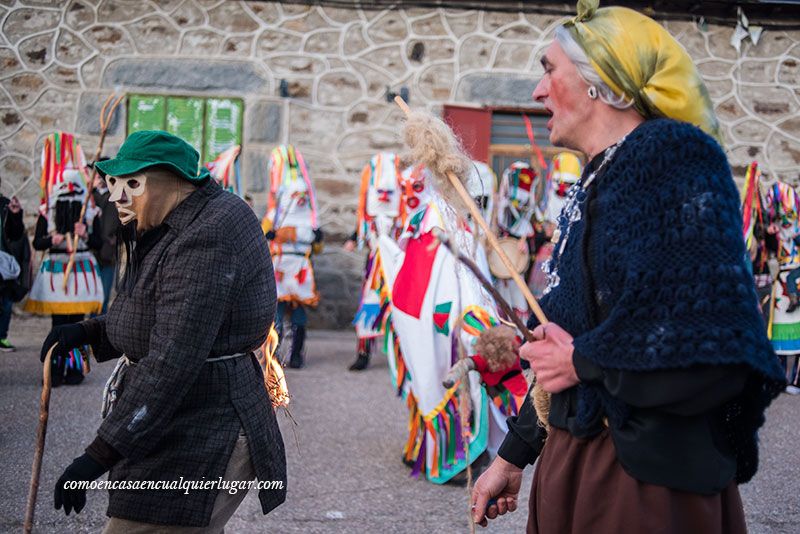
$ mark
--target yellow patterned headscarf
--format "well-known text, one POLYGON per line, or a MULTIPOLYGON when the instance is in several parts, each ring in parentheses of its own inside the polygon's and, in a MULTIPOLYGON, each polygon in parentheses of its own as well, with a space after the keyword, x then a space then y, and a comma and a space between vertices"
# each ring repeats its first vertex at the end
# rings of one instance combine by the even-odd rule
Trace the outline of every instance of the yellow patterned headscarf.
POLYGON ((598 8, 599 0, 578 0, 577 16, 564 25, 581 47, 600 76, 616 94, 632 98, 635 109, 646 118, 666 117, 694 124, 721 142, 719 127, 708 92, 688 53, 664 28, 652 19, 631 9, 620 7, 598 8))

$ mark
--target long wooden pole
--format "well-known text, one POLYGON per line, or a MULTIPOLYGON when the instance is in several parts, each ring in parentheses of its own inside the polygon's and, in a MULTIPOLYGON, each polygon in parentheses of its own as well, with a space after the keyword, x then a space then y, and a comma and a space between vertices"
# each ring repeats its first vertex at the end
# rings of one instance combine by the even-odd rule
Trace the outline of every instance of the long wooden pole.
POLYGON ((30 483, 24 522, 24 534, 30 534, 32 529, 40 477, 49 413, 49 407, 51 388, 51 363, 52 354, 57 344, 56 342, 49 350, 43 364, 43 381, 40 402, 38 430, 30 483))
MULTIPOLYGON (((101 128, 99 141, 94 160, 95 164, 101 156, 107 131, 114 113, 116 109, 125 97, 125 94, 121 95, 111 103, 114 96, 112 93, 106 100, 101 110, 99 119, 101 128)), ((76 234, 73 239, 71 254, 64 274, 63 287, 65 292, 68 284, 68 278, 75 263, 75 256, 78 246, 79 235, 76 234)), ((94 164, 92 172, 88 185, 87 194, 80 213, 79 222, 84 219, 94 188, 94 182, 98 172, 94 164)))
MULTIPOLYGON (((532 311, 542 325, 546 324, 549 322, 541 308, 533 295, 502 248, 486 222, 483 218, 474 201, 456 175, 449 171, 446 176, 470 212, 472 218, 476 221, 483 231, 489 244, 498 255, 515 283, 523 294, 532 311)), ((411 110, 405 102, 400 96, 396 96, 394 100, 407 116, 410 116, 411 110)))

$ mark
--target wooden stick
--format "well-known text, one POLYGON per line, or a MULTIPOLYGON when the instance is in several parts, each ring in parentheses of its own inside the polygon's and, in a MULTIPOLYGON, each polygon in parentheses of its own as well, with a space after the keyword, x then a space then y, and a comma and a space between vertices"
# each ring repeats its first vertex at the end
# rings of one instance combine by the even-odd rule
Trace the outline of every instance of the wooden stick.
MULTIPOLYGON (((498 255, 515 283, 523 294, 532 311, 543 326, 549 322, 541 308, 525 282, 523 280, 499 244, 499 243, 480 213, 474 201, 456 175, 449 171, 446 176, 467 207, 474 221, 476 221, 483 231, 489 244, 498 255)), ((400 96, 396 96, 394 100, 407 116, 411 113, 410 109, 400 96)))
MULTIPOLYGON (((99 119, 101 128, 100 137, 94 160, 94 164, 101 156, 107 131, 114 113, 116 109, 126 95, 122 94, 114 101, 110 108, 108 107, 114 96, 112 93, 106 100, 101 110, 99 119)), ((88 205, 93 193, 95 179, 97 175, 97 168, 93 165, 92 173, 88 183, 87 195, 82 207, 80 214, 79 221, 84 219, 88 205)), ((78 246, 79 237, 75 234, 71 254, 65 271, 63 284, 65 292, 68 284, 68 278, 75 263, 75 256, 78 246)))
POLYGON ((25 516, 24 523, 24 534, 30 534, 32 530, 40 477, 49 413, 49 407, 51 388, 51 376, 52 354, 57 344, 56 342, 49 350, 43 364, 43 381, 40 402, 38 431, 33 463, 25 516))

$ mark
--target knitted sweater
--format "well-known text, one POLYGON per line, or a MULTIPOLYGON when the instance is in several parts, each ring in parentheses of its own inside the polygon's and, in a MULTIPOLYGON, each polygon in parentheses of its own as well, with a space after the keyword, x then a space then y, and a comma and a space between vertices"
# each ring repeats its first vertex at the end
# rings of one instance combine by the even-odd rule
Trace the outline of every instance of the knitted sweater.
MULTIPOLYGON (((743 392, 719 411, 729 443, 736 449, 738 483, 751 479, 757 468, 756 430, 763 424, 765 408, 783 387, 783 373, 769 342, 759 310, 753 281, 744 263, 745 252, 741 232, 740 200, 725 156, 717 142, 694 126, 666 119, 648 120, 632 132, 587 193, 596 198, 592 214, 586 214, 588 202, 581 204, 581 219, 573 223, 567 245, 557 262, 560 281, 540 302, 547 318, 573 334, 576 353, 602 368, 629 371, 685 369, 698 364, 729 365, 745 364, 751 371, 743 392)), ((616 428, 625 423, 628 407, 599 385, 581 383, 579 387, 578 419, 589 421, 602 410, 616 428)), ((565 225, 561 227, 562 240, 567 232, 565 225)))

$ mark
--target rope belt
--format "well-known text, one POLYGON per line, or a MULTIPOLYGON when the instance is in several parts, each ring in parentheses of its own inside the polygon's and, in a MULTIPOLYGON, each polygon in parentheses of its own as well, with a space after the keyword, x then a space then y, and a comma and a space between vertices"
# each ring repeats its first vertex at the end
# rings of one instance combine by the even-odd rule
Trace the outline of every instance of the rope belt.
MULTIPOLYGON (((103 393, 102 400, 101 416, 104 418, 111 412, 119 397, 122 383, 129 367, 137 365, 137 362, 131 360, 124 354, 118 361, 111 375, 106 383, 103 393)), ((249 352, 245 353, 238 353, 210 358, 206 359, 204 363, 214 363, 223 361, 236 359, 247 356, 252 353, 249 352)))

